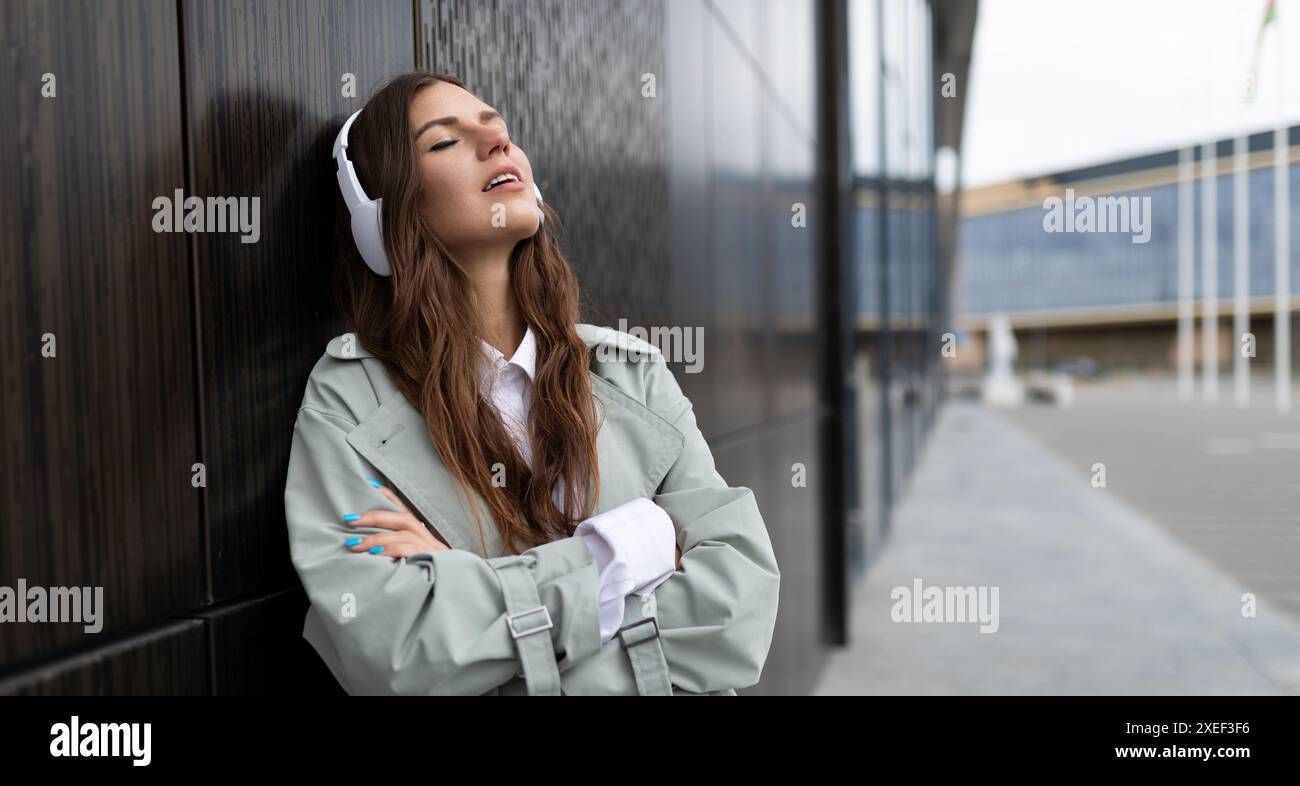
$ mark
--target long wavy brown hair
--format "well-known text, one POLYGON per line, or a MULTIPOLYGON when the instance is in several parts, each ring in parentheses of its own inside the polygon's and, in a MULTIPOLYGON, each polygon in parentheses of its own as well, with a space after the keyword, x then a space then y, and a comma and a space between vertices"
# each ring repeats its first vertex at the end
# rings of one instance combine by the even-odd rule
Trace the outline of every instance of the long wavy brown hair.
POLYGON ((330 294, 341 314, 353 324, 361 345, 383 362, 403 395, 424 417, 437 450, 473 512, 476 531, 486 554, 480 511, 471 491, 486 503, 508 554, 572 534, 577 522, 593 514, 599 483, 596 437, 599 425, 588 369, 588 349, 573 327, 579 315, 579 284, 552 233, 557 218, 547 205, 545 225, 533 236, 516 244, 510 259, 510 284, 524 320, 533 328, 538 354, 529 424, 533 465, 530 469, 490 403, 479 392, 482 352, 470 278, 436 237, 418 209, 421 187, 408 111, 417 92, 441 81, 469 89, 454 75, 416 71, 391 79, 369 99, 350 130, 348 153, 367 196, 383 199, 382 236, 392 271, 391 279, 377 276, 367 268, 350 234, 347 208, 340 195, 337 201, 338 254, 330 294), (505 485, 494 485, 493 464, 505 466, 505 485), (552 493, 564 481, 564 512, 557 507, 552 493))

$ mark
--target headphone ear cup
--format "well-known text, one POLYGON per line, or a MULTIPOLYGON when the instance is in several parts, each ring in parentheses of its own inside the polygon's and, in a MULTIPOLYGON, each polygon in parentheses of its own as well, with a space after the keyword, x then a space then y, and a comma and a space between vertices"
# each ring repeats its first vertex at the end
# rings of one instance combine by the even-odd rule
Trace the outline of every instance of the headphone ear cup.
POLYGON ((383 245, 381 226, 382 199, 360 204, 351 213, 351 227, 354 240, 367 266, 377 275, 385 277, 391 276, 391 269, 383 245))
POLYGON ((541 208, 543 201, 542 195, 540 189, 534 181, 534 190, 538 206, 538 211, 539 219, 543 225, 545 222, 545 213, 541 208))

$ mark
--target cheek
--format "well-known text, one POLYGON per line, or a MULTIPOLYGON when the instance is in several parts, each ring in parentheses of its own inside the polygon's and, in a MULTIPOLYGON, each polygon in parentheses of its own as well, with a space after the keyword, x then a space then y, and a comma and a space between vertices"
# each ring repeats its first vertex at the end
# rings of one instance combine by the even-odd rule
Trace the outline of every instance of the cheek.
POLYGON ((430 206, 440 206, 446 201, 449 191, 449 184, 446 174, 431 166, 427 166, 423 169, 421 180, 422 202, 430 206))
POLYGON ((464 185, 444 171, 438 170, 432 167, 428 167, 422 172, 420 205, 426 220, 436 229, 447 231, 447 218, 465 207, 465 199, 457 197, 464 185))

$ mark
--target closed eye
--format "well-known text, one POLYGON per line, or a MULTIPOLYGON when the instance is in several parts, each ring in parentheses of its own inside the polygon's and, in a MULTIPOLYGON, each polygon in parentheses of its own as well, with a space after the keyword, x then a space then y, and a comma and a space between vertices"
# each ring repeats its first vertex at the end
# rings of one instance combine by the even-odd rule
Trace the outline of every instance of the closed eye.
POLYGON ((460 140, 443 140, 433 145, 429 150, 430 152, 447 148, 460 140))

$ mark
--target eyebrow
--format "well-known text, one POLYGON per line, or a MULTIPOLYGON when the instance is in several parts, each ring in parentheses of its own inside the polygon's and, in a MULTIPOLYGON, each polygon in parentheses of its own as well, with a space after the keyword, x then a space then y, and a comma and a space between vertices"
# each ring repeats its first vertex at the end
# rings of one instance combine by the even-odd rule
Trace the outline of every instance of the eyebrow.
MULTIPOLYGON (((460 120, 455 116, 447 116, 434 119, 426 123, 418 129, 414 136, 416 140, 424 133, 432 127, 436 125, 460 125, 460 120)), ((494 119, 503 119, 497 111, 485 110, 479 113, 479 118, 480 122, 485 123, 494 119)))

